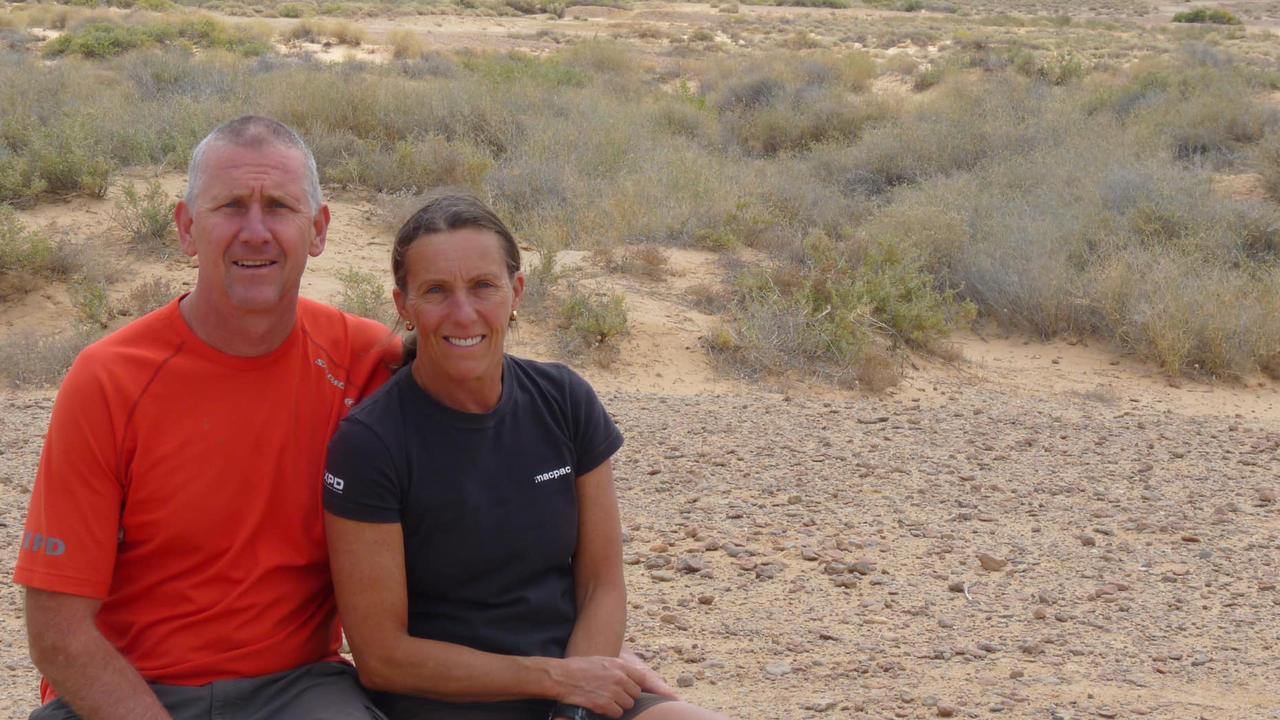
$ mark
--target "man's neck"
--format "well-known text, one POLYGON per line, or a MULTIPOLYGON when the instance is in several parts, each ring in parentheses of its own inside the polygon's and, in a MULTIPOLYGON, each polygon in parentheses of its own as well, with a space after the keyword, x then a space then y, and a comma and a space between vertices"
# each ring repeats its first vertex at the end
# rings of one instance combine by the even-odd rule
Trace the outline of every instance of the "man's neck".
POLYGON ((281 309, 269 311, 234 311, 234 316, 202 301, 196 289, 180 301, 179 308, 184 320, 198 338, 215 349, 230 355, 241 357, 255 357, 268 354, 282 345, 293 330, 297 315, 296 302, 281 309))

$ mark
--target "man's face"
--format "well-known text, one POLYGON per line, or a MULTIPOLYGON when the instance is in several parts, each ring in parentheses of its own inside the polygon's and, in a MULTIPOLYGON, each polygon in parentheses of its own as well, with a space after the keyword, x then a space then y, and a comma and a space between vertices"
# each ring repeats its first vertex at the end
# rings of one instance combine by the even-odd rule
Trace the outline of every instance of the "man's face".
POLYGON ((269 145, 259 150, 216 143, 206 149, 199 193, 191 207, 183 201, 175 211, 182 250, 199 259, 197 290, 201 300, 230 311, 261 311, 294 307, 308 257, 318 256, 324 248, 329 217, 327 205, 313 210, 306 189, 306 162, 301 150, 269 145))

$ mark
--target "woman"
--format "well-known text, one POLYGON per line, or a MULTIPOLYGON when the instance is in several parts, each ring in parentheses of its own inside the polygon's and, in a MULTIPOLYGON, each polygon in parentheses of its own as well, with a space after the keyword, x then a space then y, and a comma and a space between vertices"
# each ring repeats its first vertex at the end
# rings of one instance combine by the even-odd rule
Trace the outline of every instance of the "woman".
POLYGON ((339 608, 362 681, 391 720, 461 719, 544 720, 549 717, 699 718, 720 718, 714 713, 640 692, 638 671, 617 658, 626 624, 620 530, 610 462, 623 439, 587 383, 565 367, 506 356, 503 343, 525 290, 518 247, 502 221, 475 197, 456 194, 435 196, 399 229, 393 251, 396 307, 409 332, 404 366, 388 384, 345 419, 330 446, 326 487, 326 525, 339 608))

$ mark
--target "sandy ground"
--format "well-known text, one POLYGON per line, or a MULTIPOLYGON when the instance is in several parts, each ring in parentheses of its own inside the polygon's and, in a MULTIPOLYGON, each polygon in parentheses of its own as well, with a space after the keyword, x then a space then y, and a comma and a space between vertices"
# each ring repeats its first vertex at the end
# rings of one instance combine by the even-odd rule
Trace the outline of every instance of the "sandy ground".
MULTIPOLYGON (((1275 502, 1280 449, 1280 385, 1261 379, 1231 386, 1167 380, 1152 369, 1086 343, 1041 343, 983 333, 959 338, 965 360, 948 364, 916 357, 904 383, 880 397, 867 397, 800 381, 747 384, 718 372, 700 351, 699 338, 715 319, 692 309, 684 290, 719 278, 717 259, 710 252, 676 251, 668 278, 656 281, 606 273, 581 252, 563 258, 580 284, 626 293, 632 329, 608 370, 567 357, 595 384, 629 439, 617 462, 630 596, 629 641, 693 700, 743 718, 1015 717, 1020 718, 1280 718, 1280 668, 1273 651, 1280 643, 1280 504, 1275 502)), ((37 677, 26 656, 19 592, 8 583, 54 391, 5 391, 0 397, 0 538, 13 551, 0 555, 0 718, 23 718, 35 701, 37 677)), ((304 293, 329 300, 339 286, 333 274, 347 265, 381 271, 389 248, 377 207, 339 195, 330 247, 308 272, 304 293)), ((0 333, 63 322, 69 311, 64 290, 55 286, 0 309, 0 333)), ((100 225, 108 204, 79 201, 25 212, 28 223, 69 232, 100 225)), ((536 357, 558 357, 545 322, 524 321, 513 351, 536 357)), ((181 287, 195 276, 188 262, 134 263, 118 286, 158 273, 181 287)), ((164 175, 165 187, 181 188, 180 178, 164 175)))

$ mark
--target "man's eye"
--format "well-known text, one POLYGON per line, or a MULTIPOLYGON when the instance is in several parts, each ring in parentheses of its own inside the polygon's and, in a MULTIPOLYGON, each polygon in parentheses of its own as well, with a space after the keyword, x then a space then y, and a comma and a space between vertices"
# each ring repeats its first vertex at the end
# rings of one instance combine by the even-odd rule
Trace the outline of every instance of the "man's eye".
POLYGON ((425 289, 424 294, 432 295, 435 294, 442 294, 444 289, 439 286, 433 286, 425 289))

